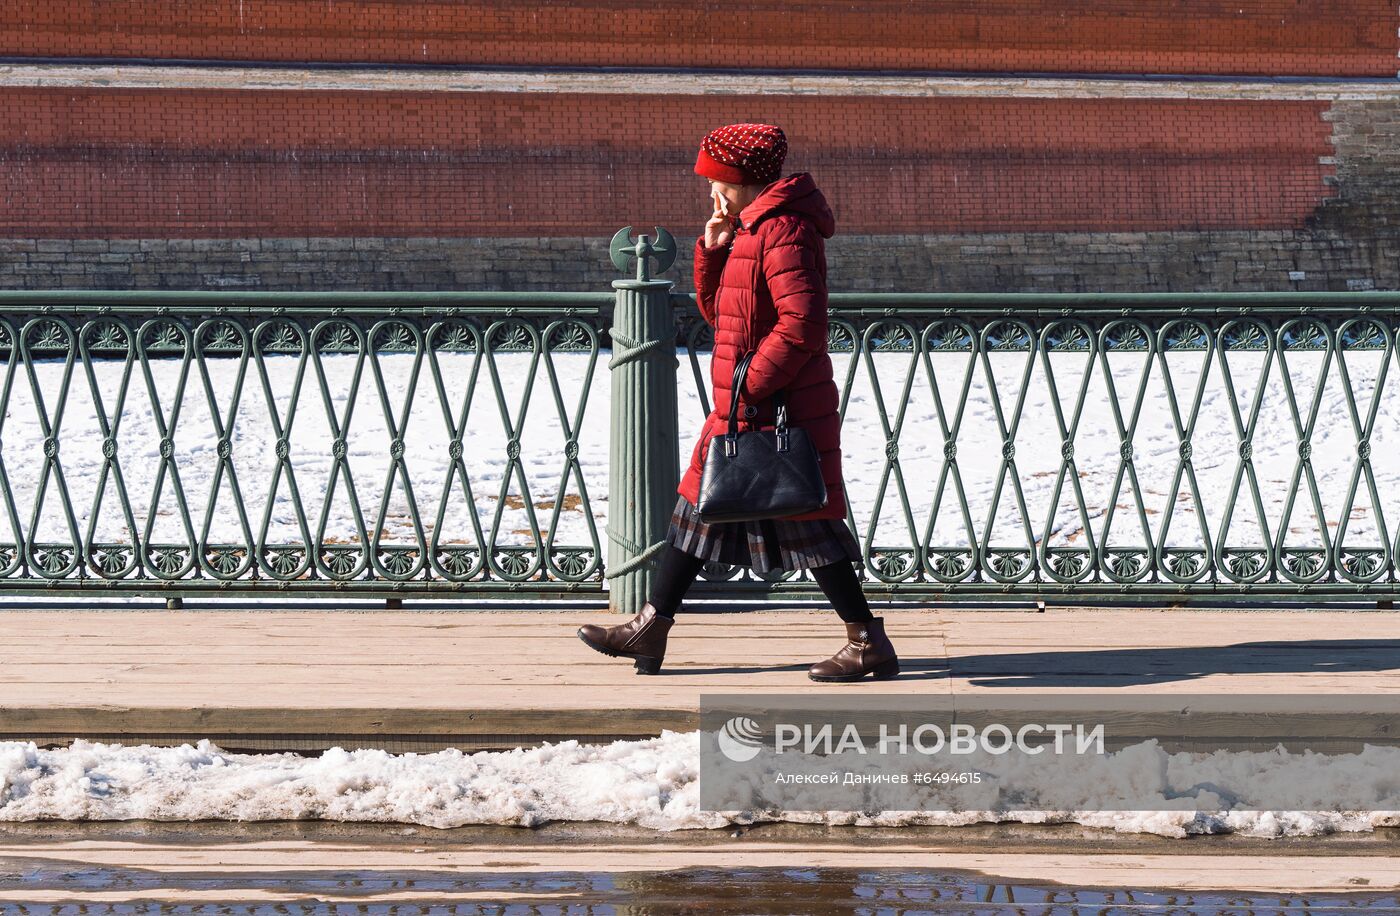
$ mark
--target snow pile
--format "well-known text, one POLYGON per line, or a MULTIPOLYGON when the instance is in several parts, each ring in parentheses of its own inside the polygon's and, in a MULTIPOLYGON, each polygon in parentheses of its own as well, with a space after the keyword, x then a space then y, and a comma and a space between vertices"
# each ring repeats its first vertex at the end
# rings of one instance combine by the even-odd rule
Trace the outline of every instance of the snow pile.
POLYGON ((699 808, 700 732, 664 732, 658 738, 593 745, 569 741, 501 752, 405 754, 335 748, 315 759, 288 754, 248 755, 227 753, 208 741, 168 749, 75 741, 71 747, 43 751, 33 743, 0 742, 0 821, 65 820, 272 820, 295 819, 410 823, 442 828, 474 824, 537 826, 550 821, 593 821, 633 824, 660 830, 711 828, 768 821, 861 825, 962 825, 980 822, 1069 823, 1172 837, 1231 832, 1257 836, 1316 835, 1400 825, 1400 812, 1378 810, 1397 801, 1400 749, 1367 745, 1362 753, 1331 756, 1274 751, 1168 755, 1152 740, 1117 752, 1110 760, 1086 761, 1079 772, 1056 774, 1076 786, 1086 803, 1082 810, 1030 811, 991 806, 986 810, 862 813, 753 810, 706 812, 699 808), (1368 804, 1344 810, 1248 811, 1229 806, 1208 814, 1192 810, 1094 811, 1092 805, 1100 793, 1126 781, 1141 783, 1142 773, 1160 773, 1163 806, 1195 807, 1188 795, 1212 791, 1217 798, 1250 798, 1253 789, 1281 785, 1298 787, 1299 798, 1365 800, 1368 804), (1118 780, 1105 776, 1119 762, 1118 780))
POLYGON ((698 819, 698 734, 667 733, 653 740, 584 746, 575 741, 502 752, 465 753, 452 749, 430 754, 391 754, 382 750, 332 748, 314 759, 291 754, 229 754, 207 740, 171 748, 109 744, 77 740, 68 748, 44 750, 32 743, 0 742, 0 821, 60 820, 271 820, 294 819, 414 823, 442 828, 481 823, 535 826, 554 820, 596 820, 666 828, 720 826, 724 819, 698 819))

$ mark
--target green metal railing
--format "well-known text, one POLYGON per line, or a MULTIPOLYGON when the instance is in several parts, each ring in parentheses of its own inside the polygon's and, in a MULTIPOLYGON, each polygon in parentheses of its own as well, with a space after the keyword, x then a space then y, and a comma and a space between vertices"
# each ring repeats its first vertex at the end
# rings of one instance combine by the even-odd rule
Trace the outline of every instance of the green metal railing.
MULTIPOLYGON (((628 610, 645 594, 653 556, 675 500, 676 475, 708 410, 708 329, 689 298, 647 275, 661 245, 640 253, 637 279, 615 281, 613 293, 330 293, 0 292, 0 591, 15 594, 276 595, 588 598, 628 610)), ((944 601, 1131 601, 1394 596, 1400 547, 1390 465, 1400 480, 1400 433, 1389 405, 1400 293, 1197 295, 954 295, 832 294, 829 345, 840 393, 850 524, 862 541, 870 595, 944 601)), ((708 566, 694 597, 819 597, 810 577, 708 566)), ((619 267, 639 252, 614 244, 619 267)))
MULTIPOLYGON (((831 295, 829 346, 841 395, 845 479, 865 476, 848 501, 848 522, 862 539, 868 592, 938 600, 1039 599, 1104 602, 1267 598, 1306 601, 1328 595, 1388 601, 1395 591, 1400 541, 1392 484, 1400 478, 1400 449, 1373 449, 1379 439, 1400 445, 1400 411, 1388 408, 1400 295, 1384 293, 1261 294, 831 295), (1027 451, 1051 486, 1040 506, 1027 505, 1027 451), (975 502, 964 484, 977 473, 987 491, 975 502), (1097 500, 1083 481, 1091 464, 1099 471, 1097 500), (1215 489, 1202 492, 1201 465, 1215 470, 1215 489), (1156 452, 1153 477, 1141 475, 1145 448, 1156 452), (922 473, 910 475, 910 452, 924 451, 922 473), (853 476, 850 462, 861 450, 874 456, 853 476), (1205 435, 1203 405, 1213 405, 1214 430, 1205 435), (1323 476, 1339 484, 1326 500, 1318 484, 1323 476), (911 404, 923 397, 924 414, 912 421, 911 404), (1144 410, 1155 408, 1159 422, 1149 429, 1144 410), (851 406, 855 390, 865 391, 859 409, 851 406), (1075 544, 1054 536, 1070 528, 1075 544), (1388 459, 1378 483, 1376 459, 1388 459), (967 446, 983 446, 970 461, 967 446)), ((805 576, 786 573, 760 580, 746 570, 714 566, 703 573, 725 592, 760 586, 816 594, 805 576)), ((685 329, 699 415, 709 411, 701 355, 713 337, 705 322, 690 316, 685 329)), ((679 296, 681 311, 694 313, 693 299, 679 296)))
POLYGON ((60 594, 113 590, 172 596, 277 591, 301 594, 406 593, 516 593, 521 587, 551 595, 600 592, 603 557, 579 457, 580 442, 594 434, 586 419, 594 369, 614 298, 608 294, 239 294, 83 292, 79 293, 0 293, 0 442, 0 590, 60 594), (550 410, 552 480, 527 480, 522 434, 531 413, 550 410), (556 369, 562 359, 584 364, 581 387, 565 390, 556 369), (581 536, 566 544, 559 523, 571 501, 581 536), (484 493, 479 472, 489 462, 495 486, 484 493), (413 463, 433 465, 431 474, 411 474, 413 463), (508 515, 516 516, 514 537, 504 530, 508 515))

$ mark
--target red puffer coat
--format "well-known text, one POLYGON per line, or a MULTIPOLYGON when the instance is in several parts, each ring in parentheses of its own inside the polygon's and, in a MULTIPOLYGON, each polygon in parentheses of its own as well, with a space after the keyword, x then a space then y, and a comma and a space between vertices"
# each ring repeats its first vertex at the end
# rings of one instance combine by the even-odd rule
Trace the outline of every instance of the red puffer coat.
POLYGON ((751 348, 757 351, 750 363, 739 408, 739 430, 773 427, 774 411, 770 396, 781 387, 786 390, 789 424, 806 430, 820 456, 829 501, 824 508, 787 519, 845 518, 846 507, 841 470, 839 395, 827 349, 828 309, 824 240, 834 235, 834 214, 808 172, 795 172, 768 185, 739 214, 740 222, 731 245, 705 248, 703 235, 696 239, 694 262, 695 297, 703 317, 716 329, 711 368, 713 409, 705 422, 678 490, 692 505, 697 503, 701 474, 710 439, 726 430, 735 364, 751 348))

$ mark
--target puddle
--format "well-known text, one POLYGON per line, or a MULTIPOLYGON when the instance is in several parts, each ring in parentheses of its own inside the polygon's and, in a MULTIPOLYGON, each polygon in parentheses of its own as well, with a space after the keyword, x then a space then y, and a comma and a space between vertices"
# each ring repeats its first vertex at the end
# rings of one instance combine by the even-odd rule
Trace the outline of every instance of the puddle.
POLYGON ((592 823, 560 824, 537 829, 482 827, 439 830, 408 826, 302 822, 258 823, 129 821, 98 823, 49 822, 0 825, 0 914, 101 916, 156 912, 174 914, 721 914, 848 914, 1019 913, 1023 914, 1230 913, 1273 914, 1400 913, 1400 894, 1390 887, 1331 893, 1297 893, 1218 890, 1185 892, 1148 887, 1101 887, 1040 883, 947 868, 693 867, 662 871, 522 870, 522 864, 549 850, 588 848, 615 853, 621 848, 644 850, 682 841, 699 854, 728 855, 748 843, 792 845, 795 853, 859 835, 861 850, 927 845, 929 865, 936 865, 941 851, 1010 855, 1035 853, 1253 856, 1258 855, 1387 856, 1397 847, 1393 831, 1315 839, 1262 839, 1221 836, 1174 840, 1138 835, 1116 836, 1074 825, 975 825, 957 828, 835 828, 780 823, 737 831, 690 831, 665 837, 636 827, 592 823), (299 854, 274 871, 249 871, 191 864, 188 871, 80 863, 33 847, 70 843, 197 852, 241 846, 265 848, 270 841, 293 848, 360 849, 367 856, 407 848, 424 854, 422 865, 375 868, 302 866, 299 854), (486 845, 493 850, 472 873, 433 864, 432 855, 486 845), (62 902, 3 902, 58 897, 62 902), (145 896, 166 901, 119 902, 145 896))
MULTIPOLYGON (((92 900, 162 890, 177 899, 181 893, 198 894, 199 902, 159 904, 159 913, 286 914, 394 913, 705 913, 709 914, 830 913, 926 914, 956 912, 990 912, 1102 914, 1132 912, 1209 913, 1400 913, 1400 896, 1388 891, 1305 895, 1225 891, 1188 893, 1140 888, 1080 888, 993 879, 971 873, 939 870, 778 868, 695 869, 622 873, 394 870, 290 870, 269 874, 155 873, 139 869, 12 860, 0 863, 0 886, 11 899, 27 892, 73 891, 74 902, 21 905, 24 914, 129 914, 136 904, 92 900)), ((1 903, 0 912, 17 912, 1 903)))

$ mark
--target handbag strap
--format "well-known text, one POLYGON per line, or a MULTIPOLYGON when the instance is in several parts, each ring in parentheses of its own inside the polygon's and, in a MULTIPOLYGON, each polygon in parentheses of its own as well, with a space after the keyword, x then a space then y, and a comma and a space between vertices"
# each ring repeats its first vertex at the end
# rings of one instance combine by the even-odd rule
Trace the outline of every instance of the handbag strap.
MULTIPOLYGON (((735 366, 731 396, 731 404, 728 417, 728 436, 731 441, 737 437, 738 411, 739 397, 743 390, 743 386, 750 363, 757 350, 751 350, 742 357, 735 366)), ((780 450, 786 450, 788 438, 785 392, 779 388, 772 396, 775 406, 775 432, 777 436, 780 450)))

